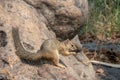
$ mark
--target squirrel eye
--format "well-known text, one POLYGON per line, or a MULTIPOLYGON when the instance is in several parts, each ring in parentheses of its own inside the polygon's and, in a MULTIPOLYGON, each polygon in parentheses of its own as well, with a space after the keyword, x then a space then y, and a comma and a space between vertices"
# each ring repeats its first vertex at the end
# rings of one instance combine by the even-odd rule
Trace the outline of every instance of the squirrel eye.
POLYGON ((73 47, 72 43, 71 46, 73 47))

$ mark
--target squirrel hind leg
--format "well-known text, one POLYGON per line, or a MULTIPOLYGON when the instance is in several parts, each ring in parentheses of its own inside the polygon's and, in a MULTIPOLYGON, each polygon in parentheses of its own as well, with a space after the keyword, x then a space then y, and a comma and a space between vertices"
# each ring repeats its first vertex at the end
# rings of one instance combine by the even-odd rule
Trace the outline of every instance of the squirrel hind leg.
POLYGON ((57 50, 56 53, 54 55, 53 60, 54 64, 58 67, 65 68, 65 66, 63 66, 63 65, 59 63, 59 52, 57 50))
POLYGON ((58 67, 63 68, 65 68, 65 66, 59 63, 59 59, 53 59, 54 64, 58 67))
POLYGON ((56 66, 61 68, 65 68, 66 67, 59 63, 57 64, 56 65, 56 66))

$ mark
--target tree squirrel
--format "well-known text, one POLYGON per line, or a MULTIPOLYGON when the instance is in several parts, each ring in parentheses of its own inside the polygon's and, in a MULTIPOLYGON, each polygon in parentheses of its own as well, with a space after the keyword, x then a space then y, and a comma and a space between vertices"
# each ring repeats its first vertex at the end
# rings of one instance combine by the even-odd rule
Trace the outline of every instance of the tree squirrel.
POLYGON ((59 63, 59 53, 65 56, 71 55, 76 53, 70 53, 67 47, 64 42, 61 42, 56 39, 49 39, 45 40, 41 46, 40 51, 39 49, 36 53, 32 53, 27 51, 23 48, 21 41, 20 43, 20 37, 19 33, 18 28, 12 27, 12 34, 13 38, 16 51, 16 54, 21 58, 28 60, 37 60, 41 58, 42 57, 48 59, 52 59, 55 65, 59 67, 66 67, 64 66, 63 65, 59 63))

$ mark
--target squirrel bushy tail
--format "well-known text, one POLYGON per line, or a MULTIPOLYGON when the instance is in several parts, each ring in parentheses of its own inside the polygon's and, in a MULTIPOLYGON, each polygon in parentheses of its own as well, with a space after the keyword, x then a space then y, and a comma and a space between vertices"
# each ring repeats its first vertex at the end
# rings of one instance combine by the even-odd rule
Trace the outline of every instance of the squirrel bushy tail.
POLYGON ((32 60, 38 59, 35 57, 41 58, 43 56, 38 54, 41 54, 40 50, 39 53, 33 53, 26 51, 23 47, 21 42, 20 41, 20 37, 18 28, 14 27, 12 27, 12 34, 15 47, 16 51, 16 53, 20 58, 32 60))

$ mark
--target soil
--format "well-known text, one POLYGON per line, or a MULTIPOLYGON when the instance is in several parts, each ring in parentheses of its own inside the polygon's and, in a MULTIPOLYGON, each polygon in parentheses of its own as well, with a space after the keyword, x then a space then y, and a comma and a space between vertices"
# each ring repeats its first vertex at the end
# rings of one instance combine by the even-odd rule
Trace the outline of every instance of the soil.
MULTIPOLYGON (((120 64, 120 56, 119 58, 120 54, 118 53, 117 53, 110 51, 110 52, 104 49, 104 50, 102 49, 98 51, 91 51, 88 49, 84 47, 82 48, 84 48, 84 52, 87 56, 89 59, 93 59, 97 60, 111 63, 116 64, 120 64), (93 54, 97 53, 96 54, 96 55, 93 54)), ((94 66, 96 73, 96 74, 99 79, 100 80, 120 80, 120 69, 116 68, 107 67, 102 65, 94 65, 94 66), (99 71, 99 73, 96 71, 100 70, 102 71, 99 71)), ((79 38, 82 44, 91 43, 95 42, 96 43, 98 42, 107 43, 109 42, 115 44, 119 44, 120 42, 120 37, 118 36, 116 37, 115 35, 114 38, 112 38, 108 40, 107 39, 105 40, 100 40, 94 35, 95 36, 91 35, 89 35, 88 34, 87 39, 85 35, 80 35, 80 38, 79 38)))
POLYGON ((120 69, 108 67, 99 65, 94 65, 95 70, 102 68, 104 71, 105 72, 101 74, 97 73, 96 74, 99 78, 101 80, 120 80, 120 69))

